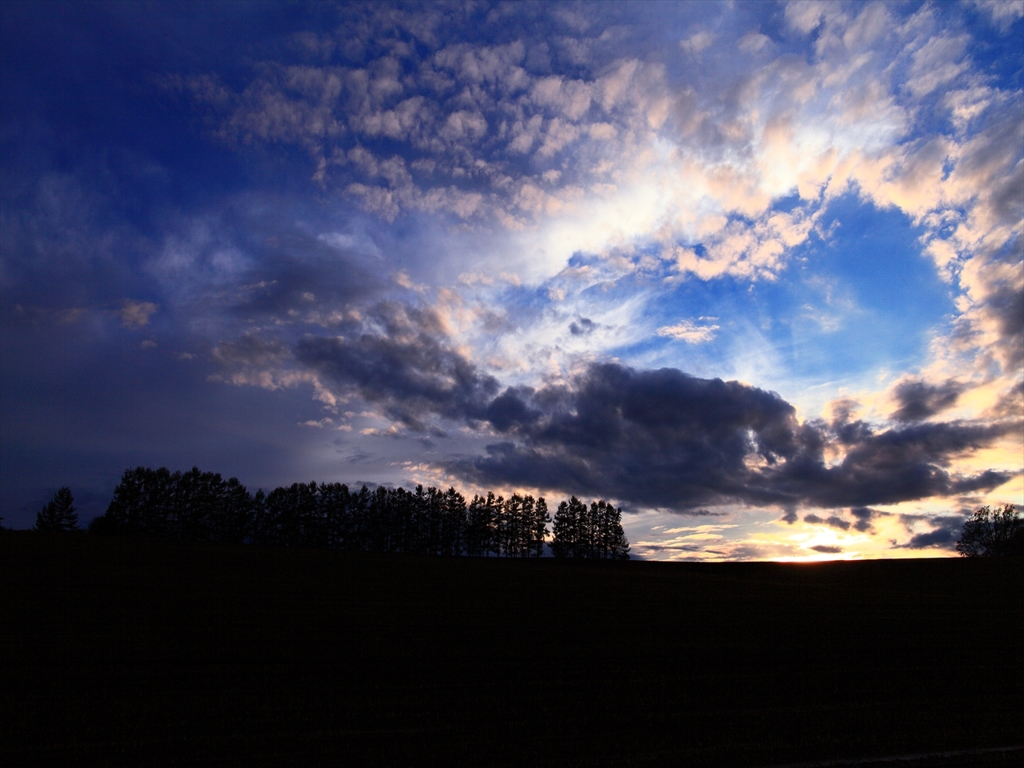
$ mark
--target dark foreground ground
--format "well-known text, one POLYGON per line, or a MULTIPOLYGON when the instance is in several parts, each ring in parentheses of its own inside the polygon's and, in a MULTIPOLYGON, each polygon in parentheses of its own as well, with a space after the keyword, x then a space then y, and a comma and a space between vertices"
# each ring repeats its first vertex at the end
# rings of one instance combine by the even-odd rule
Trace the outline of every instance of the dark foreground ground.
POLYGON ((1016 765, 1024 762, 1024 751, 962 751, 1024 745, 1024 568, 1018 563, 954 560, 877 561, 820 565, 609 563, 420 558, 25 534, 0 533, 0 763, 6 765, 79 764, 102 765, 655 765, 1016 765), (847 760, 924 753, 932 756, 914 762, 864 763, 847 760))

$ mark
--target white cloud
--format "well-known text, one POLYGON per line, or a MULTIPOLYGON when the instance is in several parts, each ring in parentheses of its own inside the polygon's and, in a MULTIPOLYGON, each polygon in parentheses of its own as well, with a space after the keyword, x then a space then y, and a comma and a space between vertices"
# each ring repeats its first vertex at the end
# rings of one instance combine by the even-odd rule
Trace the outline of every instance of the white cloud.
POLYGON ((929 94, 940 86, 950 82, 968 69, 969 61, 964 57, 969 38, 965 35, 954 37, 938 37, 930 39, 921 47, 914 52, 910 79, 906 85, 916 98, 929 94))
POLYGON ((994 24, 1002 30, 1006 32, 1013 23, 1024 15, 1024 4, 1018 0, 972 0, 972 4, 987 14, 994 24))
POLYGON ((699 325, 693 321, 686 320, 671 326, 659 327, 656 335, 683 341, 690 344, 696 344, 709 342, 715 338, 715 332, 719 330, 719 325, 699 325))
POLYGON ((714 34, 706 30, 701 30, 680 41, 679 45, 683 51, 692 56, 699 56, 701 52, 709 48, 712 44, 714 40, 714 34))

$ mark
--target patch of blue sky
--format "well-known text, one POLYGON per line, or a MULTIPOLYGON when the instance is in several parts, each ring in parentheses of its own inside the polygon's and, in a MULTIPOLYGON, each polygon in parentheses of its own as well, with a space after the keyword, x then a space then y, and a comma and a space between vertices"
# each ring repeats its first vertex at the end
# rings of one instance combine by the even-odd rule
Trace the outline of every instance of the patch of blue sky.
POLYGON ((1021 50, 1021 39, 1024 35, 1024 23, 1019 22, 1014 26, 1015 34, 1010 37, 1011 45, 996 45, 989 41, 985 41, 977 48, 972 49, 972 57, 976 58, 985 72, 994 78, 992 85, 1009 92, 1019 92, 1024 86, 1024 69, 1020 68, 1021 50))
POLYGON ((762 330, 792 375, 804 378, 843 379, 889 368, 904 370, 925 363, 930 338, 949 318, 954 309, 950 287, 941 281, 932 262, 922 254, 917 232, 901 212, 874 208, 849 195, 833 203, 821 218, 822 230, 832 233, 825 241, 814 236, 796 249, 790 266, 776 282, 760 282, 753 287, 748 301, 738 305, 762 330))
POLYGON ((941 329, 954 310, 950 287, 940 280, 932 262, 922 254, 917 232, 900 212, 875 208, 851 195, 834 202, 821 218, 822 230, 829 233, 824 240, 814 234, 791 254, 789 266, 773 281, 725 277, 706 281, 691 277, 652 297, 645 311, 652 330, 684 324, 709 329, 706 338, 686 340, 658 334, 610 351, 628 363, 656 367, 671 366, 699 376, 741 375, 777 388, 813 386, 817 383, 860 380, 886 370, 905 370, 924 364, 932 334, 941 329))

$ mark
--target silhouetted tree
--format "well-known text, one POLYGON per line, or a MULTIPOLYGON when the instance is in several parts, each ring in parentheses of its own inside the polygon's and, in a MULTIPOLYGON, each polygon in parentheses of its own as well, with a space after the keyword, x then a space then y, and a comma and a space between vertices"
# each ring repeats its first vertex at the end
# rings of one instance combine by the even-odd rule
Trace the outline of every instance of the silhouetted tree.
POLYGON ((333 549, 348 549, 349 541, 353 533, 352 524, 351 495, 346 485, 338 483, 320 485, 320 497, 321 515, 324 521, 326 542, 327 547, 333 549))
MULTIPOLYGON (((476 494, 470 504, 453 486, 446 490, 418 485, 414 492, 378 487, 371 492, 365 485, 355 494, 342 484, 298 483, 251 495, 235 477, 225 481, 220 475, 193 468, 185 473, 139 467, 125 471, 105 514, 91 521, 89 533, 137 533, 195 541, 242 542, 282 546, 311 546, 345 550, 476 556, 541 557, 551 519, 545 499, 514 493, 507 499, 490 492, 484 497, 476 494)), ((621 528, 621 510, 602 500, 588 506, 574 496, 560 505, 554 519, 553 552, 559 557, 610 559, 627 558, 629 546, 621 528)))
POLYGON ((516 493, 505 499, 499 510, 498 521, 496 533, 499 553, 507 557, 523 557, 524 499, 516 493))
POLYGON ((1012 504, 1005 504, 1002 510, 993 512, 989 506, 984 506, 974 513, 964 524, 961 536, 955 547, 962 557, 1024 557, 1024 521, 1012 504))
POLYGON ((465 498, 454 487, 450 487, 443 497, 443 513, 440 543, 440 554, 452 556, 461 555, 464 549, 467 525, 467 506, 465 498))
POLYGON ((551 518, 548 511, 545 499, 541 497, 537 499, 533 509, 533 514, 530 523, 530 541, 531 555, 534 557, 540 557, 543 553, 543 547, 548 531, 547 524, 551 522, 551 518))
POLYGON ((617 508, 602 500, 591 504, 590 514, 591 526, 594 532, 592 539, 592 556, 601 559, 629 559, 629 545, 621 525, 621 508, 617 508))
POLYGON ((209 522, 211 540, 226 543, 243 543, 250 534, 253 510, 253 497, 237 478, 230 478, 221 488, 219 497, 220 501, 219 509, 209 522))
POLYGON ((266 504, 266 495, 262 489, 258 489, 253 496, 250 514, 250 523, 248 531, 248 537, 251 542, 257 544, 265 544, 269 543, 265 532, 268 527, 267 511, 266 504))
POLYGON ((139 467, 126 470, 114 492, 114 496, 104 515, 94 519, 89 527, 89 533, 142 533, 154 536, 196 541, 242 542, 249 538, 258 538, 259 526, 268 523, 263 514, 257 524, 253 499, 244 486, 235 477, 225 481, 218 473, 202 472, 196 467, 187 472, 170 472, 166 467, 155 470, 139 467))
POLYGON ((388 552, 395 551, 395 539, 393 535, 394 526, 393 522, 397 512, 401 511, 401 499, 398 505, 393 503, 396 499, 385 487, 380 486, 370 494, 368 513, 365 518, 368 530, 369 551, 388 552))
POLYGON ((569 501, 560 503, 554 519, 554 539, 552 543, 552 551, 556 557, 599 559, 628 559, 629 545, 621 525, 621 509, 602 500, 591 503, 590 507, 573 496, 569 501))
POLYGON ((289 487, 277 487, 267 495, 262 507, 258 536, 259 543, 283 546, 320 546, 323 540, 321 522, 318 518, 318 487, 314 481, 308 484, 296 483, 289 487))
POLYGON ((371 549, 371 542, 369 536, 369 526, 368 522, 371 511, 371 501, 372 495, 367 486, 363 485, 359 491, 351 499, 351 534, 346 541, 346 549, 353 551, 365 551, 371 549))
POLYGON ((476 495, 470 504, 467 513, 466 542, 466 553, 473 556, 488 556, 493 553, 500 550, 500 545, 497 541, 496 533, 499 521, 498 511, 503 503, 502 497, 495 498, 494 493, 488 492, 486 498, 476 495))
POLYGON ((177 522, 173 509, 174 497, 173 489, 174 477, 165 467, 155 470, 141 467, 125 471, 119 484, 115 489, 113 498, 100 523, 90 526, 90 533, 143 533, 158 536, 176 535, 174 528, 177 522))
POLYGON ((194 466, 188 473, 172 473, 170 486, 171 502, 167 535, 190 541, 215 541, 240 540, 237 529, 240 525, 244 532, 246 511, 244 507, 251 502, 243 486, 234 478, 226 482, 218 473, 202 472, 194 466), (236 519, 241 515, 243 520, 236 519))
POLYGON ((587 513, 586 505, 573 495, 568 502, 561 502, 554 517, 552 550, 555 557, 583 557, 587 535, 585 530, 587 513))
POLYGON ((71 492, 68 487, 62 487, 55 494, 52 500, 45 505, 37 515, 34 530, 46 532, 67 532, 80 530, 78 523, 78 517, 71 492))

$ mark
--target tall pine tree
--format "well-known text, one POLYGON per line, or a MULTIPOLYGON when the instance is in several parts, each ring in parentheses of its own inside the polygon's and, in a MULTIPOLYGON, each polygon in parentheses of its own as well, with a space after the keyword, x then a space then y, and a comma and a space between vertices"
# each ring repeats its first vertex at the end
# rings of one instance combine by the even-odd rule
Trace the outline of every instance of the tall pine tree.
POLYGON ((553 554, 557 557, 581 557, 585 556, 583 544, 587 539, 585 528, 587 521, 587 506, 573 495, 568 502, 561 502, 554 517, 553 526, 554 539, 552 543, 553 554))
POLYGON ((73 498, 69 487, 62 487, 55 494, 52 500, 43 507, 37 515, 34 530, 46 532, 67 532, 79 530, 77 510, 73 505, 73 498))

